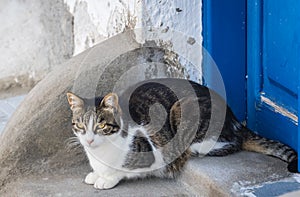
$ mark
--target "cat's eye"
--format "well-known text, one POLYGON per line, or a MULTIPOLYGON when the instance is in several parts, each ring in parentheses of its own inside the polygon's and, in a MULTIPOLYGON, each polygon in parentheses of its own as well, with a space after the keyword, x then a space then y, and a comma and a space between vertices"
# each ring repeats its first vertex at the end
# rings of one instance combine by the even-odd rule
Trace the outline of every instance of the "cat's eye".
POLYGON ((84 124, 81 122, 80 122, 75 125, 78 129, 84 129, 84 124))
POLYGON ((103 123, 100 123, 96 126, 101 129, 105 128, 106 124, 105 122, 101 122, 103 123))

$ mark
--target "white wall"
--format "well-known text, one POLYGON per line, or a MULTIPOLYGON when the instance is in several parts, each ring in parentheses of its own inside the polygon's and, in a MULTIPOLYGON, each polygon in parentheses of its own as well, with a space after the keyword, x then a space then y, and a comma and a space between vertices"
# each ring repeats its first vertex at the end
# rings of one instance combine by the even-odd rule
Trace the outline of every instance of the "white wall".
MULTIPOLYGON (((187 1, 181 0, 48 0, 44 1, 36 0, 1 0, 0 5, 0 90, 6 89, 13 86, 19 85, 24 86, 32 84, 41 79, 47 73, 51 70, 54 65, 59 64, 104 40, 128 29, 146 28, 151 25, 159 29, 159 34, 143 34, 139 41, 143 43, 145 39, 154 39, 158 44, 162 46, 183 54, 184 58, 178 59, 182 64, 186 64, 191 59, 196 60, 192 62, 200 65, 201 61, 201 50, 200 46, 202 42, 201 31, 202 31, 201 12, 201 0, 191 0, 187 1)), ((193 68, 186 66, 187 71, 191 77, 200 80, 201 73, 193 71, 193 68)))
POLYGON ((153 39, 160 45, 181 54, 179 54, 185 57, 179 60, 182 64, 186 64, 186 70, 191 79, 201 81, 201 69, 196 70, 189 66, 188 61, 192 61, 193 64, 201 65, 202 50, 201 46, 202 42, 202 23, 201 0, 190 0, 188 1, 178 0, 93 0, 65 0, 65 3, 69 6, 69 10, 74 17, 74 39, 75 43, 74 50, 75 55, 98 43, 127 29, 137 29, 142 28, 147 29, 148 26, 159 28, 156 32, 156 34, 144 32, 139 38, 140 43, 148 39, 153 39))
POLYGON ((4 90, 14 86, 29 86, 40 80, 47 73, 51 70, 54 65, 59 64, 70 58, 73 53, 72 17, 63 1, 55 0, 48 1, 32 0, 1 0, 0 3, 0 63, 0 90, 4 90))
POLYGON ((74 27, 75 55, 96 44, 129 28, 140 28, 148 26, 158 27, 164 29, 168 29, 177 31, 194 39, 197 43, 202 44, 202 39, 201 34, 202 30, 201 13, 201 0, 191 0, 187 1, 177 0, 98 0, 64 0, 69 7, 69 10, 74 17, 74 27))
POLYGON ((141 11, 140 7, 141 5, 140 1, 132 0, 125 1, 113 0, 65 0, 65 3, 69 6, 69 10, 72 14, 74 18, 74 39, 75 43, 74 54, 75 55, 100 42, 123 31, 127 28, 135 28, 135 21, 139 12, 141 11))

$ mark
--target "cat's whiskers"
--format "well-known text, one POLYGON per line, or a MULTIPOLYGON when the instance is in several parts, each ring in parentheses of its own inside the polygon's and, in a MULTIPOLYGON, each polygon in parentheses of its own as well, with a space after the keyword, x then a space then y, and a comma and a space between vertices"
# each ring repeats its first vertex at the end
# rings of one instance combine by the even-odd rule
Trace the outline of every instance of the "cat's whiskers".
POLYGON ((71 151, 77 151, 80 147, 81 149, 81 144, 78 138, 76 137, 71 137, 65 140, 65 147, 69 153, 71 151))

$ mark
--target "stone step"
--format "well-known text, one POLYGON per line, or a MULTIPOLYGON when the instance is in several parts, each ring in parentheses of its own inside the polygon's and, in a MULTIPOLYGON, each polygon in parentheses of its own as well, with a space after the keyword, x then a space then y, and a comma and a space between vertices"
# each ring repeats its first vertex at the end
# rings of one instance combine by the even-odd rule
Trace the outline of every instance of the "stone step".
POLYGON ((28 197, 69 197, 83 197, 81 196, 94 197, 99 196, 103 197, 107 196, 108 197, 118 196, 122 197, 141 196, 185 196, 196 196, 196 193, 194 193, 185 188, 184 185, 175 180, 166 180, 153 178, 149 179, 138 180, 122 181, 119 185, 112 189, 108 190, 97 190, 93 188, 93 186, 84 184, 83 179, 84 175, 69 175, 39 176, 33 176, 25 178, 19 180, 9 184, 0 192, 0 196, 7 197, 15 196, 28 197))
POLYGON ((288 172, 286 163, 278 159, 264 155, 250 152, 242 152, 222 157, 213 157, 195 158, 188 162, 185 170, 179 180, 196 193, 202 196, 211 196, 215 197, 220 196, 255 196, 259 197, 272 196, 279 196, 294 191, 300 190, 300 175, 294 174, 288 172))
POLYGON ((0 196, 21 196, 28 197, 51 196, 210 196, 215 197, 222 196, 255 196, 257 197, 286 195, 291 192, 297 192, 300 188, 300 175, 291 174, 286 171, 286 163, 274 158, 259 154, 247 152, 242 152, 224 157, 214 157, 194 158, 188 162, 185 170, 179 178, 175 180, 160 179, 154 178, 122 181, 118 186, 110 190, 96 190, 91 186, 83 183, 83 179, 89 170, 89 166, 85 166, 77 170, 67 170, 62 173, 54 175, 40 175, 25 177, 10 183, 0 191, 0 196))

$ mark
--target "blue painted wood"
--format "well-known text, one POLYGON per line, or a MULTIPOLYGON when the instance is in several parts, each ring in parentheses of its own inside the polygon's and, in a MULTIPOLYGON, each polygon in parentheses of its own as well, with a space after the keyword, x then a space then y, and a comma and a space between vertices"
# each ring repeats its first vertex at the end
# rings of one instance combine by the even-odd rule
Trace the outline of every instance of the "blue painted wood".
MULTIPOLYGON (((298 133, 297 137, 298 141, 298 146, 297 148, 299 154, 300 152, 300 127, 299 122, 300 106, 300 100, 298 96, 298 133)), ((300 173, 300 159, 298 156, 298 170, 300 173)), ((300 95, 300 82, 299 80, 298 87, 298 95, 300 95)), ((298 73, 299 75, 300 77, 300 68, 298 73)))
POLYGON ((264 75, 263 86, 264 86, 263 90, 267 96, 273 100, 276 100, 276 103, 284 107, 293 113, 297 113, 297 98, 298 92, 297 88, 299 79, 298 75, 299 65, 299 59, 300 23, 299 25, 300 17, 300 1, 298 0, 277 0, 275 5, 273 0, 267 0, 263 2, 262 18, 263 17, 263 49, 263 69, 264 75))
POLYGON ((248 74, 247 89, 247 121, 248 127, 269 138, 281 141, 300 151, 300 135, 299 137, 300 130, 295 121, 280 112, 261 100, 262 96, 271 100, 273 104, 281 107, 288 111, 297 115, 300 109, 300 102, 298 98, 299 92, 299 83, 300 73, 299 69, 300 57, 300 1, 296 0, 276 0, 275 4, 273 0, 253 0, 247 2, 247 70, 248 74))
POLYGON ((293 148, 294 150, 298 150, 298 143, 297 136, 298 128, 294 121, 280 114, 275 112, 273 108, 268 105, 264 103, 257 103, 258 107, 255 115, 256 117, 256 131, 261 135, 268 138, 269 139, 280 141, 285 144, 287 144, 293 148))
MULTIPOLYGON (((216 0, 203 0, 203 45, 210 54, 216 63, 223 78, 226 90, 227 100, 228 103, 239 120, 245 120, 246 116, 246 47, 246 0, 240 0, 239 1, 233 0, 222 1, 216 0)), ((214 72, 210 66, 210 60, 204 56, 203 67, 204 80, 207 86, 214 88, 216 81, 214 81, 214 72)))
MULTIPOLYGON (((299 122, 300 106, 300 100, 298 96, 298 131, 297 136, 298 142, 298 146, 297 148, 299 154, 300 152, 300 127, 299 122)), ((300 173, 300 159, 298 156, 298 170, 300 173)), ((300 95, 300 81, 299 79, 298 88, 298 95, 300 95)), ((300 77, 300 69, 297 71, 299 71, 298 74, 300 77)))
POLYGON ((261 25, 262 21, 261 12, 262 6, 259 0, 247 1, 247 123, 248 127, 252 129, 252 130, 256 130, 257 126, 256 125, 256 99, 259 95, 261 91, 262 72, 261 67, 262 58, 261 51, 261 41, 262 43, 261 34, 262 30, 261 25))

